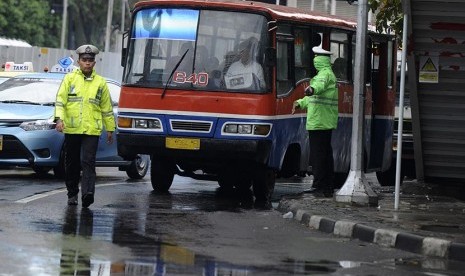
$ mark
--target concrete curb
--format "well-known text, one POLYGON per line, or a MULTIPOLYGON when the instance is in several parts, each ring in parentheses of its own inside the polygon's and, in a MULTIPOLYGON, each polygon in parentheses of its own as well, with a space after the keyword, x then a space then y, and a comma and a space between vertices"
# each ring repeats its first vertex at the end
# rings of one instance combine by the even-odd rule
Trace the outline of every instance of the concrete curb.
POLYGON ((304 224, 308 227, 314 229, 327 233, 331 233, 338 236, 352 238, 367 242, 374 243, 379 245, 398 249, 428 256, 444 258, 452 260, 465 261, 465 244, 453 242, 447 240, 429 237, 425 237, 405 232, 399 232, 395 230, 375 228, 359 223, 343 220, 335 220, 318 215, 314 215, 309 211, 298 209, 294 209, 290 206, 291 210, 287 210, 280 204, 277 209, 283 212, 292 212, 294 219, 304 224))

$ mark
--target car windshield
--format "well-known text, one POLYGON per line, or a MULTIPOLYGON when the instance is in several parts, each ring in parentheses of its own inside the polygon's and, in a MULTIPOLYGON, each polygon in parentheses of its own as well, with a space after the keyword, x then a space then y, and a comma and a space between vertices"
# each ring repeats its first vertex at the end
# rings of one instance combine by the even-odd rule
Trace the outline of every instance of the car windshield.
MULTIPOLYGON (((18 103, 22 102, 42 104, 54 104, 58 90, 62 80, 60 79, 38 78, 10 78, 10 79, 0 84, 0 102, 16 102, 18 103)), ((120 84, 110 81, 107 82, 113 104, 114 105, 118 104, 120 92, 120 84)))
POLYGON ((29 102, 41 104, 49 104, 55 102, 56 95, 58 90, 61 83, 60 79, 31 78, 30 78, 12 78, 0 84, 0 102, 29 102))

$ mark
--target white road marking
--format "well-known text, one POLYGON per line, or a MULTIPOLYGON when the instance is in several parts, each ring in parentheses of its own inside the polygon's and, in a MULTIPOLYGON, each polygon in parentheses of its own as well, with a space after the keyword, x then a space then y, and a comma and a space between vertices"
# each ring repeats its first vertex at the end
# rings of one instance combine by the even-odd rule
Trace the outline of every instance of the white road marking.
MULTIPOLYGON (((15 203, 21 203, 23 204, 31 202, 35 200, 41 199, 45 197, 68 191, 65 189, 67 188, 63 188, 59 189, 43 193, 34 195, 15 201, 15 203)), ((127 184, 131 184, 133 183, 125 182, 121 182, 117 183, 99 184, 97 184, 96 187, 100 187, 113 186, 127 184)))

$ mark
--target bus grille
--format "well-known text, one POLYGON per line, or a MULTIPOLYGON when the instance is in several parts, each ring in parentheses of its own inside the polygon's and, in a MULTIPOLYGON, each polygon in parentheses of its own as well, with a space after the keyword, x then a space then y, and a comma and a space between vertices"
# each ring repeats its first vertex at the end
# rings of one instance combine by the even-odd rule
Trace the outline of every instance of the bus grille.
POLYGON ((211 132, 212 122, 198 121, 189 121, 173 120, 169 123, 171 123, 171 127, 173 131, 183 131, 200 132, 207 133, 211 132))

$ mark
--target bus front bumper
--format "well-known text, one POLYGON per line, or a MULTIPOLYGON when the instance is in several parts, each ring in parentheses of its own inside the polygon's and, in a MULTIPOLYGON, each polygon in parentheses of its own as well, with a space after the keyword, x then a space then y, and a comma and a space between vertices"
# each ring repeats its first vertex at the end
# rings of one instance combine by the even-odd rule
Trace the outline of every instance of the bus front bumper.
MULTIPOLYGON (((166 141, 168 137, 142 134, 137 134, 117 133, 117 140, 118 154, 124 158, 129 158, 136 154, 150 154, 156 156, 160 156, 167 157, 177 162, 234 162, 253 162, 263 164, 267 164, 270 154, 272 144, 271 140, 242 140, 224 139, 202 138, 187 138, 190 139, 199 139, 199 147, 195 149, 187 149, 167 148, 166 141)), ((188 137, 169 137, 172 138, 177 138, 184 139, 188 137)))

